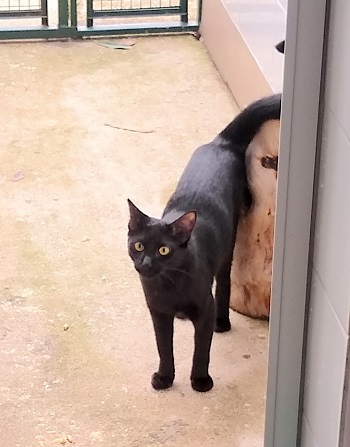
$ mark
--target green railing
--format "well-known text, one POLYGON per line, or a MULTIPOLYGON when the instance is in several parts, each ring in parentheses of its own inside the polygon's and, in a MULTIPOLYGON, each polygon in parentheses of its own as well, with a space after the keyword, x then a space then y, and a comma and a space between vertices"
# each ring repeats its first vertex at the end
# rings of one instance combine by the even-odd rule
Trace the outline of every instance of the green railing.
POLYGON ((29 0, 23 3, 19 1, 15 2, 11 0, 0 0, 0 19, 11 18, 18 18, 41 17, 41 24, 44 26, 48 26, 48 13, 47 0, 37 1, 29 0))
POLYGON ((197 30, 200 16, 201 0, 195 1, 191 0, 191 4, 196 3, 196 16, 189 20, 189 0, 86 0, 85 11, 78 8, 84 8, 84 4, 75 0, 58 0, 58 20, 56 25, 50 25, 50 8, 54 0, 0 0, 0 40, 15 39, 60 38, 78 38, 90 36, 117 35, 176 32, 188 32, 197 30), (84 13, 85 17, 84 23, 78 24, 78 11, 81 18, 84 13), (30 25, 26 24, 30 18, 30 25), (34 20, 39 22, 33 25, 34 20))

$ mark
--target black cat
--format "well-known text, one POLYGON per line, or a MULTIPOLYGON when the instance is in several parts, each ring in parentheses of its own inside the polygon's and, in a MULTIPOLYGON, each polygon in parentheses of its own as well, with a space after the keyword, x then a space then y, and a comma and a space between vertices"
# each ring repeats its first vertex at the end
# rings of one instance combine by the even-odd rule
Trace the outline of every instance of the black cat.
POLYGON ((152 386, 157 390, 171 387, 175 374, 173 350, 173 335, 174 317, 180 312, 192 321, 195 331, 195 346, 191 376, 192 387, 197 391, 206 392, 212 388, 213 382, 208 372, 211 341, 214 328, 216 332, 230 331, 231 326, 229 318, 230 272, 238 220, 241 210, 246 187, 245 150, 262 125, 268 120, 280 118, 281 94, 255 101, 238 115, 212 142, 197 149, 192 156, 181 178, 160 219, 150 217, 142 212, 129 200, 130 216, 128 238, 128 251, 140 276, 147 303, 152 317, 160 360, 159 369, 152 377, 152 386), (216 278, 215 307, 212 292, 213 278, 216 278))

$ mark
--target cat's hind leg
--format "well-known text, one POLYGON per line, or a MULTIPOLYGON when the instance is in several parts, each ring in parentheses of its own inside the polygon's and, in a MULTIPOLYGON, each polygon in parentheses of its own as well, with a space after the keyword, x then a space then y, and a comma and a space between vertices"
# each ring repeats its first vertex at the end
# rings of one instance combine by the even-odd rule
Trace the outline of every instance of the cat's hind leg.
POLYGON ((228 262, 224 263, 216 277, 216 283, 215 300, 216 312, 215 331, 220 333, 228 331, 231 329, 231 325, 229 317, 230 291, 231 293, 231 281, 230 277, 231 273, 231 268, 232 258, 228 262))
POLYGON ((158 371, 153 374, 151 382, 153 388, 157 390, 166 389, 172 386, 174 380, 175 374, 173 346, 174 317, 156 312, 151 310, 151 315, 155 332, 158 351, 160 359, 158 371))

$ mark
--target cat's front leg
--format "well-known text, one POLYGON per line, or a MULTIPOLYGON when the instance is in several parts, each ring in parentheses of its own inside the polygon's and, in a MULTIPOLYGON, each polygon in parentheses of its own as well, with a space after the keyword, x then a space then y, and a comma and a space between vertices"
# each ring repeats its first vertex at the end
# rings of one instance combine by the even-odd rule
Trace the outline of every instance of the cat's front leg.
POLYGON ((172 386, 174 380, 175 374, 173 346, 174 317, 154 311, 150 309, 152 319, 155 333, 158 351, 160 359, 158 371, 153 374, 151 382, 153 388, 157 390, 166 389, 172 386))
POLYGON ((206 309, 202 311, 201 315, 197 318, 193 320, 195 331, 195 349, 193 359, 193 363, 191 375, 191 384, 193 389, 200 392, 208 392, 213 386, 213 381, 208 372, 210 357, 210 351, 214 325, 214 304, 213 297, 210 296, 206 309))

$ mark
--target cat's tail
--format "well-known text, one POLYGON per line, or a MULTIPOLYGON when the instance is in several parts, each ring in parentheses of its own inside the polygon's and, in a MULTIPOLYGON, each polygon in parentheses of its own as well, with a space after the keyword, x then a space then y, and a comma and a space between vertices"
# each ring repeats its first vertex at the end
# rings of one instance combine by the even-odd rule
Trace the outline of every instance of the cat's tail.
POLYGON ((274 47, 278 50, 277 51, 284 54, 285 50, 285 40, 284 40, 280 42, 274 47))
POLYGON ((232 149, 241 153, 244 153, 246 149, 261 127, 264 123, 270 120, 279 120, 281 111, 281 94, 276 94, 258 100, 252 103, 236 116, 232 122, 220 133, 220 137, 232 144, 232 149))

